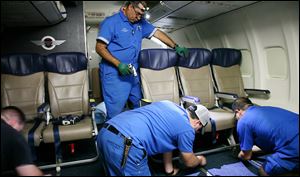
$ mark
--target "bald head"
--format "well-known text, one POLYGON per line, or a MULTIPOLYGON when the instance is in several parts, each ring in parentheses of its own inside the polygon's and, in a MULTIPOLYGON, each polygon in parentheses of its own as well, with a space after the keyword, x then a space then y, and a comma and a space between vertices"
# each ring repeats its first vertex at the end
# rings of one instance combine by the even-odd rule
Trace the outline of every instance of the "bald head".
POLYGON ((25 121, 25 115, 22 110, 21 111, 18 107, 12 106, 8 106, 1 109, 1 119, 3 120, 12 127, 18 131, 21 131, 23 129, 25 121))

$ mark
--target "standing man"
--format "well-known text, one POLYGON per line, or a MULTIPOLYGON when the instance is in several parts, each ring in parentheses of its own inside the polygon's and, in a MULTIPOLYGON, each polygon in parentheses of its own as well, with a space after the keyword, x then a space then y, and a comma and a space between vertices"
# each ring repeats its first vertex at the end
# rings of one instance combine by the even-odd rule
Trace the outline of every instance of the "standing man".
POLYGON ((148 165, 148 156, 164 153, 164 158, 165 172, 170 175, 175 175, 179 170, 173 168, 172 159, 172 151, 176 149, 179 150, 184 163, 188 167, 195 167, 199 165, 206 165, 206 158, 203 156, 196 156, 193 152, 193 144, 195 137, 195 131, 198 132, 203 126, 207 125, 210 116, 202 116, 204 111, 208 112, 202 105, 190 107, 186 110, 174 103, 169 101, 160 101, 140 108, 124 112, 116 116, 105 123, 98 135, 97 140, 99 151, 105 165, 108 171, 110 176, 150 176, 151 174, 148 165))
POLYGON ((153 36, 159 39, 170 47, 175 49, 178 54, 182 56, 186 56, 188 52, 186 48, 178 46, 174 41, 161 31, 157 29, 143 18, 146 8, 146 1, 126 1, 118 13, 105 19, 101 24, 97 38, 96 51, 102 58, 100 65, 100 77, 102 81, 102 87, 103 95, 107 111, 107 118, 109 119, 120 113, 123 109, 128 99, 132 103, 134 108, 139 107, 139 101, 141 98, 141 92, 139 80, 139 72, 136 77, 132 74, 128 64, 132 64, 138 73, 139 64, 138 63, 138 58, 143 38, 150 38, 153 36))
POLYGON ((25 116, 23 112, 18 108, 14 106, 9 106, 1 109, 1 174, 3 175, 7 172, 15 171, 20 176, 42 176, 43 172, 39 168, 35 166, 31 157, 31 152, 29 146, 24 138, 20 132, 23 129, 25 121, 25 116))
POLYGON ((232 108, 236 115, 238 121, 237 128, 240 144, 241 151, 238 156, 245 160, 251 159, 253 145, 257 146, 267 154, 272 153, 272 155, 268 156, 265 163, 259 168, 259 174, 264 176, 285 174, 292 171, 299 171, 299 115, 289 111, 279 108, 267 106, 254 106, 248 98, 242 97, 235 100, 232 106, 232 108))

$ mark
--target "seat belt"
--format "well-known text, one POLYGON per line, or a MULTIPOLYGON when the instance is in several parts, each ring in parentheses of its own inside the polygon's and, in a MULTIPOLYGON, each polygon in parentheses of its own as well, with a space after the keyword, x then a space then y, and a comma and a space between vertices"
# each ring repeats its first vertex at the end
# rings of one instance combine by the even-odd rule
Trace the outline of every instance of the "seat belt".
POLYGON ((36 120, 32 128, 29 130, 28 135, 28 143, 30 147, 33 161, 36 161, 37 159, 37 158, 34 142, 34 133, 39 126, 42 121, 41 119, 36 119, 36 120))
POLYGON ((216 142, 216 126, 215 119, 214 121, 211 117, 210 119, 211 124, 212 138, 212 143, 215 144, 216 142))
POLYGON ((61 143, 59 133, 59 126, 54 124, 53 125, 54 141, 55 148, 56 164, 56 175, 59 176, 60 176, 61 169, 60 165, 62 161, 62 160, 61 143))

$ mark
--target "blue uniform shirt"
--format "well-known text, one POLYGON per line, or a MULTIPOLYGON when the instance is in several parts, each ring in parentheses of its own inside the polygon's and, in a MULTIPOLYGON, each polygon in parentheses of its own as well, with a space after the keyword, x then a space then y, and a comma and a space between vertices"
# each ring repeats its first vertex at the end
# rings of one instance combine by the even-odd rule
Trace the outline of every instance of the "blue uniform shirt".
MULTIPOLYGON (((153 25, 148 22, 143 18, 139 21, 135 23, 131 23, 121 10, 119 12, 107 18, 100 24, 97 39, 102 41, 106 43, 107 47, 111 54, 121 62, 127 64, 132 63, 138 71, 138 56, 141 49, 142 39, 145 38, 151 38, 154 33, 155 33, 156 29, 153 25)), ((105 74, 112 73, 119 73, 116 67, 104 60, 100 63, 100 68, 105 74)))
POLYGON ((108 123, 114 126, 124 135, 133 139, 133 144, 140 148, 145 148, 149 156, 150 155, 154 155, 160 153, 169 152, 175 149, 178 149, 182 152, 193 152, 193 143, 195 136, 195 130, 191 127, 188 116, 185 110, 177 105, 169 101, 162 101, 160 102, 155 102, 149 105, 136 109, 130 111, 124 112, 114 117, 107 122, 108 123))
POLYGON ((267 152, 272 152, 276 151, 285 145, 286 142, 291 141, 292 138, 299 134, 299 115, 285 110, 284 109, 267 106, 250 106, 246 111, 243 117, 238 121, 237 130, 239 135, 241 150, 251 150, 253 145, 255 144, 263 150, 267 152))
POLYGON ((280 158, 298 158, 299 154, 298 143, 294 143, 298 135, 299 137, 299 115, 289 111, 279 108, 268 106, 250 106, 246 111, 242 118, 238 121, 237 128, 237 132, 238 132, 241 150, 248 151, 246 150, 251 150, 253 145, 255 144, 265 152, 268 153, 272 153, 276 152, 280 153, 280 158))

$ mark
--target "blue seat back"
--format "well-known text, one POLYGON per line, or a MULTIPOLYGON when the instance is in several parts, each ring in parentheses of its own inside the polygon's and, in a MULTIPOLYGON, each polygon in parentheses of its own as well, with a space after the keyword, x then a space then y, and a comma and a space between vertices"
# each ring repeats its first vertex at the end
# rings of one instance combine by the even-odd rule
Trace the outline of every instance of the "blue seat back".
POLYGON ((140 52, 139 60, 140 66, 141 78, 143 97, 152 101, 156 101, 167 100, 172 101, 179 104, 179 97, 178 84, 175 67, 177 63, 178 59, 178 55, 176 54, 174 50, 168 49, 145 49, 140 52))

